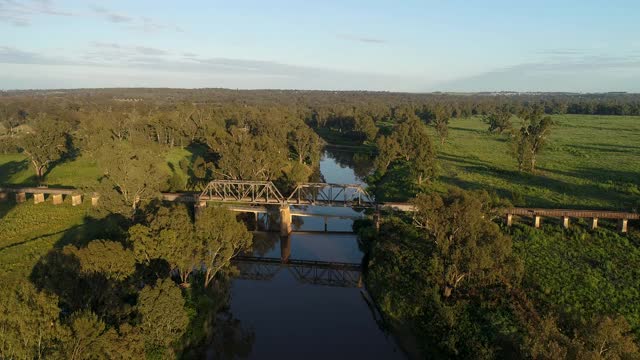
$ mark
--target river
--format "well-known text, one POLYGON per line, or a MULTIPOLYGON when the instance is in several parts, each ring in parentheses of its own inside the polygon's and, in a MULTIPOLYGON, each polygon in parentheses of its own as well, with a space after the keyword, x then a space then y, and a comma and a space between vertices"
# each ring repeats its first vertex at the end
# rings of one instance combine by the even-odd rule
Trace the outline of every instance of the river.
MULTIPOLYGON (((266 270, 269 274, 260 280, 237 278, 232 281, 230 311, 246 333, 252 333, 252 344, 246 344, 249 359, 359 359, 401 359, 405 357, 392 338, 379 327, 375 313, 365 300, 366 292, 365 288, 319 285, 311 281, 300 281, 301 277, 289 268, 276 266, 266 270)), ((295 231, 324 230, 324 218, 305 217, 301 225, 299 219, 294 219, 294 231, 290 237, 290 259, 353 263, 360 263, 363 255, 358 246, 356 235, 349 233, 296 233, 295 231)), ((362 183, 371 161, 364 156, 349 152, 326 149, 320 163, 321 172, 326 182, 345 183, 362 183)), ((281 254, 281 241, 277 234, 263 234, 255 239, 254 255, 279 258, 281 254)), ((328 231, 351 231, 352 220, 331 218, 328 222, 328 231)), ((346 208, 334 209, 317 209, 334 214, 344 214, 359 215, 354 211, 346 208)))

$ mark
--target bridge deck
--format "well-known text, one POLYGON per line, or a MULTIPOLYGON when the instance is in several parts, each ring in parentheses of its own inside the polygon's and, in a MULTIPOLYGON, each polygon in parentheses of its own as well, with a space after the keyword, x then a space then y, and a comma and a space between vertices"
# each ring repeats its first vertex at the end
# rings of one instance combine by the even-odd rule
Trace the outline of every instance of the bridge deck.
POLYGON ((505 210, 505 214, 525 216, 536 216, 559 217, 584 218, 618 219, 636 220, 640 218, 640 214, 636 213, 611 211, 599 210, 586 210, 564 209, 553 209, 531 208, 513 208, 505 210))

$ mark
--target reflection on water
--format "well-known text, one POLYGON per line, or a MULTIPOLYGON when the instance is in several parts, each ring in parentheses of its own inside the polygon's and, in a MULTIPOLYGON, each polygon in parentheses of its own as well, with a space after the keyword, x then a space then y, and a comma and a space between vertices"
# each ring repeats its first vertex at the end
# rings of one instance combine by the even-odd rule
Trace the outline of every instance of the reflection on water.
MULTIPOLYGON (((275 358, 333 359, 354 358, 389 359, 405 358, 393 341, 379 328, 373 311, 365 300, 364 288, 346 287, 354 273, 359 277, 359 271, 353 266, 345 271, 326 265, 314 265, 313 262, 360 263, 363 257, 354 234, 318 233, 294 233, 288 238, 281 239, 277 233, 255 233, 252 255, 268 259, 262 262, 243 263, 244 275, 235 279, 232 285, 230 311, 254 336, 248 357, 256 359, 275 358), (277 263, 282 257, 289 260, 287 266, 277 263), (345 278, 347 282, 336 281, 345 278)), ((322 157, 320 168, 325 181, 337 183, 360 183, 370 170, 371 161, 351 153, 327 150, 322 157)), ((323 231, 327 222, 327 231, 351 231, 352 219, 294 216, 294 231, 323 231)), ((297 210, 322 214, 358 217, 363 215, 349 208, 305 207, 297 210)), ((277 221, 262 213, 257 220, 266 226, 277 221)))

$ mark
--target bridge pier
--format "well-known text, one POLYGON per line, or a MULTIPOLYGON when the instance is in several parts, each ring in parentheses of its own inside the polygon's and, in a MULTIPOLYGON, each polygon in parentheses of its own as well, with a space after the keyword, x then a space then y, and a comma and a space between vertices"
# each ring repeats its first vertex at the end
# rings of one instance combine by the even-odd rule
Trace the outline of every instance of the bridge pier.
POLYGON ((24 192, 17 192, 15 196, 16 196, 16 203, 24 203, 26 200, 26 193, 24 192))
POLYGON ((91 205, 94 206, 94 207, 98 205, 99 197, 99 195, 95 194, 93 194, 91 198, 91 205))
POLYGON ((506 214, 506 225, 508 226, 512 226, 513 220, 513 214, 506 214))
POLYGON ((599 218, 596 217, 592 218, 592 220, 591 229, 594 230, 598 228, 598 219, 599 218))
POLYGON ((34 204, 38 204, 44 202, 44 193, 35 193, 33 194, 34 204))
POLYGON ((197 201, 194 207, 194 218, 198 218, 201 213, 207 206, 207 202, 205 201, 199 200, 201 201, 197 201))
POLYGON ((324 232, 328 232, 328 219, 325 215, 324 218, 324 232))
POLYGON ((6 192, 0 192, 0 202, 3 202, 8 200, 8 193, 6 192))
POLYGON ((72 206, 78 206, 82 204, 82 195, 77 194, 75 195, 71 195, 71 198, 72 206))
POLYGON ((282 205, 280 208, 280 235, 283 236, 287 236, 291 233, 292 229, 292 218, 291 211, 289 205, 282 205))
POLYGON ((618 222, 618 231, 622 233, 626 233, 628 230, 628 219, 620 219, 618 222))
POLYGON ((562 220, 563 222, 563 227, 566 229, 570 228, 569 227, 570 221, 568 216, 563 216, 562 220))
POLYGON ((534 227, 536 228, 540 228, 541 224, 541 216, 537 215, 536 215, 534 217, 534 227))
POLYGON ((53 205, 58 205, 62 204, 63 200, 63 195, 61 194, 52 194, 52 197, 51 195, 53 205))

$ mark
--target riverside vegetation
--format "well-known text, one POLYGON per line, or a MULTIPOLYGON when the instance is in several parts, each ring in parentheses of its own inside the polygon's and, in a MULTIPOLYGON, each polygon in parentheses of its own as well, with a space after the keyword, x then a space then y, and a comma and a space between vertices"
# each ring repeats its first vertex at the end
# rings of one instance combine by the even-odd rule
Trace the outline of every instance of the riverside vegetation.
POLYGON ((195 220, 191 208, 159 202, 160 191, 197 191, 211 179, 271 180, 285 193, 299 181, 321 181, 318 169, 319 149, 327 142, 374 154, 373 168, 363 174, 378 199, 413 201, 419 210, 414 217, 387 213, 377 234, 368 220, 355 223, 365 254, 366 284, 386 320, 411 357, 506 358, 637 358, 640 335, 640 238, 633 226, 629 235, 616 234, 606 222, 595 232, 579 223, 567 230, 550 223, 537 230, 525 225, 503 228, 494 210, 504 206, 578 207, 637 211, 640 195, 637 135, 640 131, 640 98, 630 94, 585 95, 555 94, 510 96, 474 95, 254 91, 125 89, 4 93, 0 100, 0 185, 39 185, 73 187, 101 193, 100 207, 0 203, 0 315, 0 356, 4 358, 194 358, 213 348, 223 357, 248 355, 253 337, 228 312, 229 284, 234 271, 230 258, 251 246, 251 237, 242 221, 223 209, 211 207, 195 220))

